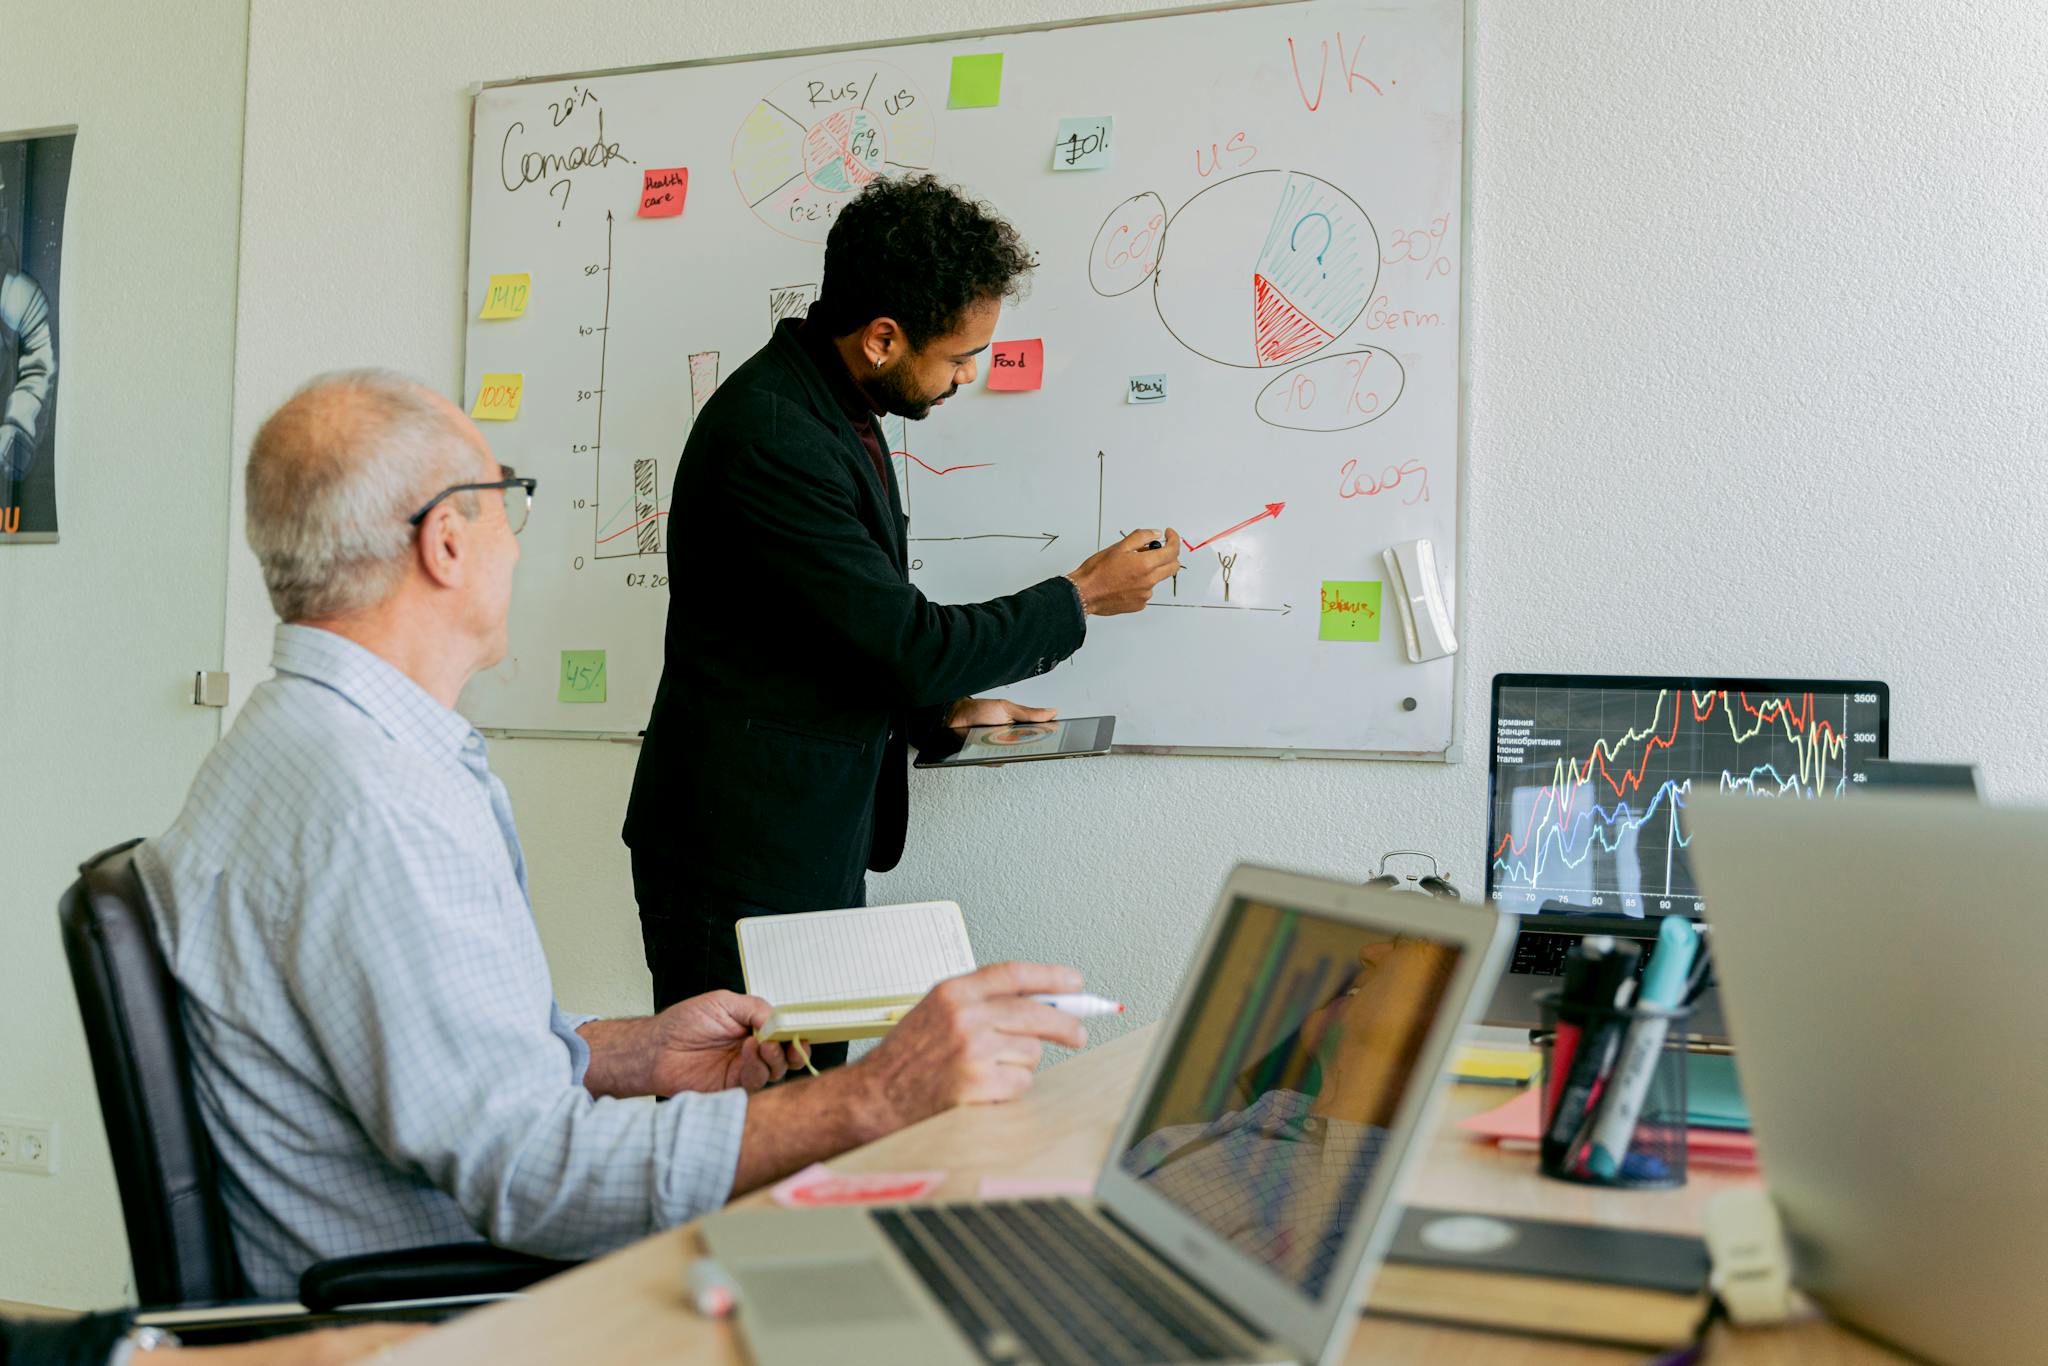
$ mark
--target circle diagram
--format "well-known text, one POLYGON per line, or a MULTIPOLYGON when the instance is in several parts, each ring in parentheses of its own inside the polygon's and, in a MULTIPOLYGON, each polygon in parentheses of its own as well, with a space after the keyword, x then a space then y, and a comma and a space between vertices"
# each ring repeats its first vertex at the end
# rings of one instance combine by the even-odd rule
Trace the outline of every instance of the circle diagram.
POLYGON ((1162 233, 1167 220, 1163 202, 1156 193, 1144 192, 1121 202, 1102 223, 1090 248, 1089 281, 1096 293, 1105 297, 1116 297, 1136 289, 1152 276, 1162 233))
POLYGON ((1329 346, 1362 316, 1376 285, 1380 260, 1378 236, 1367 214, 1348 194, 1326 181, 1297 171, 1253 171, 1215 184, 1192 197, 1168 220, 1153 277, 1155 304, 1163 324, 1181 345, 1201 357, 1229 366, 1254 369, 1286 364, 1329 346))
POLYGON ((792 76, 761 99, 746 116, 734 138, 731 161, 736 187, 753 213, 770 228, 801 241, 823 242, 836 215, 851 196, 877 177, 895 171, 929 170, 935 145, 935 120, 925 96, 899 70, 882 63, 851 60, 792 76))

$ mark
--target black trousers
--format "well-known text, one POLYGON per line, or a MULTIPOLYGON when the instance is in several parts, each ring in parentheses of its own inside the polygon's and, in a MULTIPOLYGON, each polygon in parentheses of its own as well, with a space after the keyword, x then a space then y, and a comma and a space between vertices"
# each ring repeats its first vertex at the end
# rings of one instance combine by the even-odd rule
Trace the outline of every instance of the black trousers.
MULTIPOLYGON (((692 883, 687 875, 661 857, 632 852, 632 868, 646 961, 652 977, 654 1010, 658 1013, 674 1003, 718 989, 745 990, 734 925, 742 918, 778 913, 754 902, 692 883)), ((811 1046, 811 1062, 820 1070, 844 1063, 848 1049, 844 1042, 811 1046)))

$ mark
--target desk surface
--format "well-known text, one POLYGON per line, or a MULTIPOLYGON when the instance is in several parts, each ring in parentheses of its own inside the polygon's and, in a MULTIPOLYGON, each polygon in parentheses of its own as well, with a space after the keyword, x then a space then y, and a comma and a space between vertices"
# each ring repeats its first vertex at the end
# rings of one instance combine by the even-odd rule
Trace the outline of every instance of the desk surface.
MULTIPOLYGON (((702 1320, 686 1306, 681 1290, 684 1267, 701 1249, 693 1224, 658 1234, 553 1280, 528 1298, 477 1312, 401 1350, 395 1361, 489 1361, 496 1363, 742 1363, 730 1325, 702 1320)), ((982 1176, 1092 1177, 1098 1169, 1157 1029, 1151 1026, 1045 1070, 1028 1096, 1010 1105, 969 1107, 943 1114, 832 1161, 834 1169, 852 1172, 947 1169, 950 1176, 934 1199, 973 1199, 982 1176)), ((1704 1204, 1715 1192, 1754 1181, 1754 1175, 1694 1169, 1687 1187, 1665 1192, 1606 1191, 1542 1179, 1530 1154, 1503 1154, 1456 1131, 1456 1121, 1508 1099, 1503 1087, 1454 1086, 1406 1202, 1696 1234, 1704 1204)), ((1586 1364, 1639 1366, 1646 1353, 1367 1318, 1356 1333, 1347 1360, 1354 1363, 1586 1364)), ((1813 1322, 1786 1328, 1735 1333, 1719 1328, 1708 1359, 1718 1362, 1856 1366, 1902 1360, 1831 1324, 1813 1322)), ((741 1206, 765 1203, 765 1191, 736 1201, 741 1206)))

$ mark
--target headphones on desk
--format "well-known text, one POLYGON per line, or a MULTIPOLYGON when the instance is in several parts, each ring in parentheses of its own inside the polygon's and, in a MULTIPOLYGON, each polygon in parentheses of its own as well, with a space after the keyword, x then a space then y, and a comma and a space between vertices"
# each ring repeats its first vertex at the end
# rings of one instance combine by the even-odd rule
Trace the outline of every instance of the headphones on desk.
POLYGON ((1455 901, 1462 900, 1461 892, 1441 873, 1434 857, 1422 851, 1410 850, 1395 850, 1383 856, 1377 873, 1366 881, 1365 887, 1409 892, 1455 901), (1387 872, 1388 861, 1398 857, 1412 857, 1426 860, 1430 866, 1428 874, 1387 872))

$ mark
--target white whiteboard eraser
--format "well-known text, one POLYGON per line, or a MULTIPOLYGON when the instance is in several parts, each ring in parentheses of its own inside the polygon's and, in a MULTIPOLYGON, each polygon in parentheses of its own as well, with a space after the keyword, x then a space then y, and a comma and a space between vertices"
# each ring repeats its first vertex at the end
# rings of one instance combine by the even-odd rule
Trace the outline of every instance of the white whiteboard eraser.
POLYGON ((1411 662, 1418 663, 1454 654, 1458 647, 1431 543, 1427 538, 1401 543, 1382 552, 1389 585, 1400 613, 1406 649, 1411 662))

